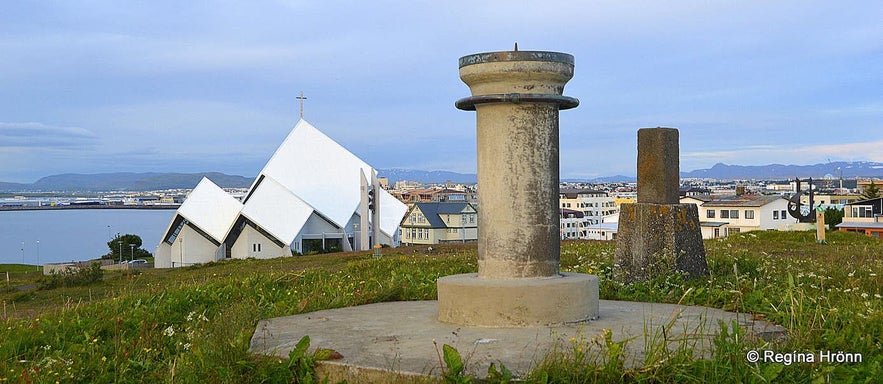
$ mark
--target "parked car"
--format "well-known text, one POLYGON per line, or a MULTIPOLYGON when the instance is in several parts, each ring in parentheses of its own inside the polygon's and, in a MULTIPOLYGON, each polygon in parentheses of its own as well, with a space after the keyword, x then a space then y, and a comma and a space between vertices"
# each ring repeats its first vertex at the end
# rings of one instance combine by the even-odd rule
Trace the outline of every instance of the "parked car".
POLYGON ((136 259, 134 260, 128 261, 129 264, 146 264, 147 262, 146 260, 142 259, 136 259))

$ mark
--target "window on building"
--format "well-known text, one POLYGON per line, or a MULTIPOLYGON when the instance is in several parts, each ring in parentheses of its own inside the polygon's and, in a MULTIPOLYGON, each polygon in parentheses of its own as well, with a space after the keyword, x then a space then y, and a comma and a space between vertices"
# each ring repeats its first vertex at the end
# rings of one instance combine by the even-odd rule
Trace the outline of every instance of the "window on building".
POLYGON ((852 217, 863 218, 868 218, 873 217, 872 206, 852 206, 852 217))
POLYGON ((781 219, 785 219, 787 218, 786 214, 786 210, 781 210, 780 213, 780 217, 781 219))
POLYGON ((720 213, 720 217, 723 219, 727 219, 730 217, 729 214, 730 211, 728 210, 721 210, 720 213))
POLYGON ((745 210, 745 219, 754 219, 755 213, 753 210, 745 210))
POLYGON ((710 209, 706 211, 706 217, 709 218, 715 218, 715 210, 710 209))
POLYGON ((727 228, 728 235, 730 235, 740 233, 740 228, 727 228))
POLYGON ((779 218, 779 211, 777 210, 775 210, 772 212, 773 216, 773 220, 778 220, 779 218))
POLYGON ((738 219, 739 217, 739 211, 737 210, 730 210, 729 213, 731 219, 738 219))

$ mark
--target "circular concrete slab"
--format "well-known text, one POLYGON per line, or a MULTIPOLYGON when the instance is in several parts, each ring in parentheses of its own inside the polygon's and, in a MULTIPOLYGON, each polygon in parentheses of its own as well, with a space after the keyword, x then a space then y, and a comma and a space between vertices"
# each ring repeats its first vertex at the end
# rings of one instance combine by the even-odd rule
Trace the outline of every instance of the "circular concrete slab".
POLYGON ((535 366, 555 347, 566 348, 571 345, 571 338, 588 340, 610 329, 614 341, 632 339, 626 346, 630 365, 643 361, 645 334, 660 335, 664 324, 669 340, 685 336, 695 338, 699 347, 710 344, 710 339, 719 329, 718 320, 729 324, 736 320, 747 334, 766 338, 784 336, 784 328, 762 321, 752 320, 750 314, 740 314, 704 307, 667 304, 600 300, 600 317, 593 321, 555 326, 514 328, 485 328, 463 327, 439 322, 437 301, 383 303, 321 311, 260 321, 251 341, 250 351, 286 358, 297 342, 305 335, 311 336, 311 348, 330 348, 342 354, 343 359, 320 363, 316 370, 335 381, 345 379, 351 382, 377 382, 410 381, 419 375, 440 375, 440 367, 435 345, 449 344, 457 349, 467 361, 467 367, 472 374, 482 378, 491 363, 502 363, 514 373, 523 375, 535 366))

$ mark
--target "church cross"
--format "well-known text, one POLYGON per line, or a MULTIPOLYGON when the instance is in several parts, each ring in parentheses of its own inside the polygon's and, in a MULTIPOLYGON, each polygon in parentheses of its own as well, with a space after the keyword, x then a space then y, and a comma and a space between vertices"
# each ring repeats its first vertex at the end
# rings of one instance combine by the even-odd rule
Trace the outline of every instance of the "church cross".
POLYGON ((308 99, 304 96, 304 95, 302 91, 301 90, 300 94, 301 95, 295 98, 298 99, 300 104, 300 118, 302 119, 304 114, 303 112, 304 100, 308 99))

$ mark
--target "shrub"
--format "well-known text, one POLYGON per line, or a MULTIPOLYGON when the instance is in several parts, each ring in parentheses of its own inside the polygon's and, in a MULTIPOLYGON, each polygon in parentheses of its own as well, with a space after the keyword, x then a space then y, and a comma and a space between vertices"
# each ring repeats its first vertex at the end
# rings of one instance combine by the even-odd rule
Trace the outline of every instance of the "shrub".
POLYGON ((66 287, 79 286, 91 284, 102 280, 103 276, 103 271, 98 262, 93 262, 87 267, 81 266, 74 268, 69 268, 61 272, 53 272, 52 274, 42 278, 37 283, 38 289, 45 290, 61 287, 66 287))

